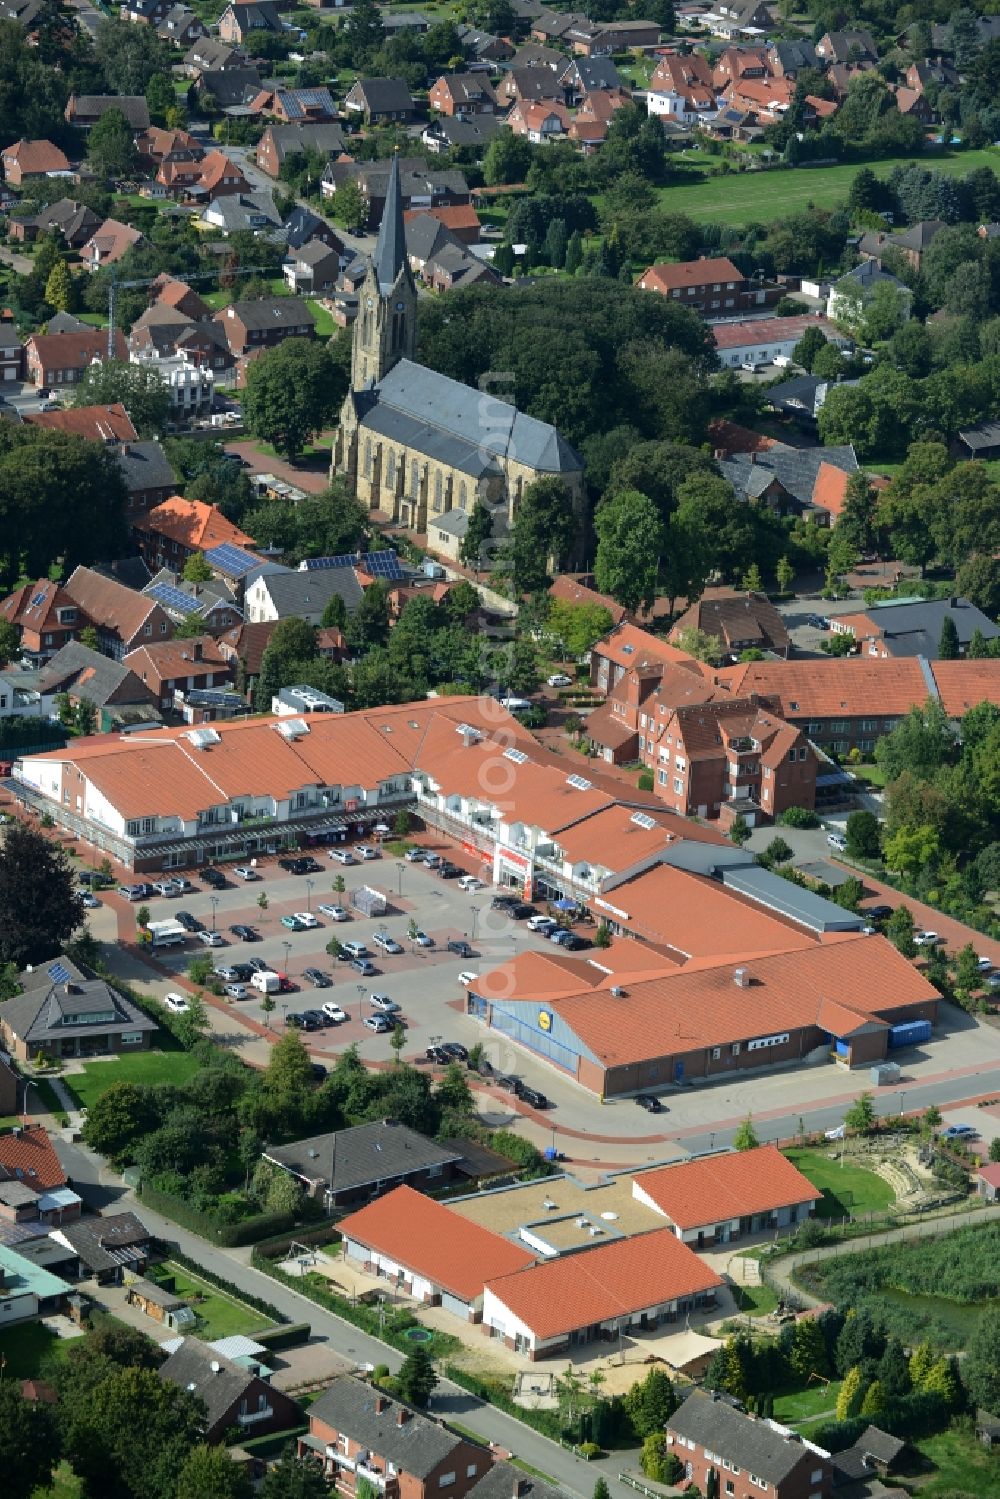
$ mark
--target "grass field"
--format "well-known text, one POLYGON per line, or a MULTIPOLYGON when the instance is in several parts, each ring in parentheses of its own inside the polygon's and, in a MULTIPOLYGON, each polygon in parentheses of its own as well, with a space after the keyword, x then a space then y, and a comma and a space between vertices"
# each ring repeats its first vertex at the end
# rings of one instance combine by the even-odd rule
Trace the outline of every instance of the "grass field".
POLYGON ((306 304, 312 313, 315 320, 315 332, 317 337, 326 338, 332 337, 337 330, 337 327, 330 312, 317 301, 308 298, 306 304))
POLYGON ((774 1290, 766 1284, 754 1285, 742 1285, 733 1283, 732 1289, 735 1303, 740 1314, 755 1317, 764 1316, 775 1310, 778 1304, 778 1297, 774 1290))
POLYGON ((180 1085, 188 1081, 199 1069, 199 1063, 190 1053, 179 1051, 154 1051, 87 1063, 82 1073, 69 1075, 64 1080, 66 1086, 75 1096, 82 1107, 90 1107, 100 1095, 115 1082, 127 1082, 145 1085, 168 1083, 180 1085))
POLYGON ((821 1202, 817 1205, 816 1214, 817 1218, 841 1218, 852 1214, 856 1216, 883 1210, 893 1203, 894 1193, 886 1181, 864 1167, 851 1164, 848 1158, 842 1167, 839 1158, 818 1150, 795 1148, 784 1153, 823 1194, 821 1202))
POLYGON ((977 1443, 970 1425, 962 1423, 936 1435, 917 1440, 916 1445, 923 1458, 933 1465, 934 1471, 917 1479, 913 1491, 923 1499, 946 1499, 950 1496, 975 1495, 977 1499, 1000 1499, 1000 1464, 995 1455, 977 1443))
POLYGON ((0 1356, 4 1359, 3 1374, 8 1379, 22 1379, 38 1376, 43 1359, 50 1355, 59 1358, 64 1357, 70 1345, 70 1340, 62 1340, 38 1322, 26 1322, 3 1328, 0 1332, 0 1356))
MULTIPOLYGON (((686 214, 689 218, 731 225, 769 221, 812 205, 830 209, 847 198, 858 164, 811 168, 806 167, 720 176, 701 182, 672 184, 658 190, 659 206, 670 212, 686 214)), ((947 173, 964 174, 983 165, 1000 167, 1000 154, 992 149, 957 153, 943 152, 918 159, 920 163, 947 173)), ((887 177, 895 167, 912 164, 914 158, 893 158, 870 165, 878 177, 887 177)))
POLYGON ((80 1481, 67 1462, 61 1462, 55 1470, 52 1484, 46 1487, 35 1489, 31 1499, 80 1499, 82 1488, 80 1481))
POLYGON ((262 1314, 234 1300, 173 1262, 168 1261, 158 1268, 155 1277, 159 1280, 161 1272, 172 1277, 176 1294, 191 1304, 198 1317, 197 1336, 212 1340, 236 1334, 250 1335, 273 1325, 272 1321, 262 1314))
POLYGON ((787 1424, 796 1425, 825 1417, 827 1412, 835 1412, 841 1381, 833 1380, 826 1384, 816 1381, 807 1389, 774 1396, 774 1419, 787 1424))

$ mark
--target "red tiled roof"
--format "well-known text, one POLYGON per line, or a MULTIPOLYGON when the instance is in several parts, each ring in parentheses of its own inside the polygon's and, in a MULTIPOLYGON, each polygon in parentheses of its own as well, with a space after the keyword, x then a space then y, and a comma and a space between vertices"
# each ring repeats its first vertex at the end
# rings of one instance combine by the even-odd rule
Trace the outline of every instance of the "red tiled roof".
POLYGON ((677 263, 656 263, 643 273, 637 283, 639 287, 664 293, 689 287, 697 287, 716 282, 742 284, 744 278, 738 268, 727 258, 701 258, 697 260, 677 263))
POLYGON ((23 138, 1 151, 0 156, 5 163, 12 162, 18 165, 22 175, 33 174, 41 174, 53 171, 68 171, 69 161, 63 152, 50 141, 44 139, 28 140, 23 138))
POLYGON ((667 641, 635 626, 627 623, 621 625, 593 648, 599 656, 623 666, 636 666, 644 662, 659 662, 678 665, 683 669, 690 669, 693 675, 702 675, 700 663, 667 641))
POLYGON ((161 607, 156 600, 128 587, 117 580, 106 576, 84 566, 78 566, 64 587, 71 600, 95 622, 118 634, 123 642, 129 642, 152 613, 158 613, 165 618, 161 607))
POLYGON ((548 591, 550 599, 575 604, 596 604, 606 608, 611 616, 613 624, 618 624, 625 616, 626 611, 611 596, 602 594, 588 586, 572 575, 562 574, 555 578, 548 591))
MULTIPOLYGON (((878 659, 863 657, 749 663, 718 671, 714 679, 737 695, 755 692, 777 699, 782 717, 821 719, 866 716, 881 718, 902 715, 928 700, 928 684, 917 658, 878 659)), ((981 675, 984 682, 995 679, 988 697, 1000 703, 1000 662, 972 662, 972 666, 988 669, 981 675)), ((959 661, 946 663, 950 667, 964 667, 969 663, 959 661)), ((974 680, 980 673, 969 674, 969 680, 974 680)), ((933 663, 935 673, 942 663, 933 663)))
MULTIPOLYGON (((25 347, 34 350, 40 364, 46 369, 82 369, 91 363, 93 359, 106 357, 107 345, 107 331, 99 329, 86 329, 81 331, 50 334, 31 334, 25 347)), ((128 359, 128 349, 123 333, 115 329, 115 359, 126 363, 128 359)))
POLYGON ((980 1166, 977 1173, 980 1179, 984 1181, 989 1185, 1000 1190, 1000 1163, 988 1163, 980 1166))
POLYGON ((14 1178, 41 1192, 65 1186, 67 1178, 44 1127, 40 1125, 33 1125, 0 1136, 0 1168, 8 1173, 8 1179, 14 1178))
POLYGON ((204 551, 228 542, 242 548, 253 545, 253 539, 228 520, 217 507, 197 500, 187 500, 179 496, 173 496, 149 511, 143 523, 143 527, 192 549, 204 551))
POLYGON ((799 339, 808 327, 817 327, 828 339, 843 340, 843 336, 837 328, 825 318, 809 315, 797 317, 764 319, 716 325, 712 330, 717 349, 731 349, 756 346, 791 338, 799 339))
POLYGON ((555 1338, 579 1328, 639 1312, 722 1286, 721 1278, 668 1228, 565 1255, 488 1283, 488 1291, 539 1339, 555 1338))
POLYGON ((24 414, 23 420, 29 424, 67 432, 98 441, 138 441, 138 435, 124 406, 120 402, 109 405, 100 405, 24 414))
POLYGON ((639 1173, 633 1180, 633 1196, 646 1196, 674 1225, 685 1230, 818 1200, 821 1195, 808 1179, 772 1144, 750 1150, 718 1155, 639 1173))
POLYGON ((536 1262, 530 1251, 464 1218, 447 1207, 404 1184, 338 1223, 341 1235, 385 1255, 439 1287, 470 1301, 481 1296, 485 1281, 509 1275, 536 1262))
POLYGON ((842 469, 824 461, 820 463, 813 491, 812 502, 825 510, 835 519, 841 515, 845 503, 850 475, 842 469))
POLYGON ((971 708, 985 701, 1000 707, 1000 660, 961 659, 961 660, 934 661, 930 667, 937 685, 942 703, 950 717, 960 717, 971 708))

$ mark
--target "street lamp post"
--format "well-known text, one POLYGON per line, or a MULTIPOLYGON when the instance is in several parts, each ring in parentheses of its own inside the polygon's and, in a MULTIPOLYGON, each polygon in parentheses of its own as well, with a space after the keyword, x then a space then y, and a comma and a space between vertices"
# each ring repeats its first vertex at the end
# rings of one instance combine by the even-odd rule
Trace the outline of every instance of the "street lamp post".
POLYGON ((216 926, 217 909, 219 904, 219 897, 215 895, 210 896, 210 901, 212 909, 212 931, 215 932, 216 926))
POLYGON ((363 1020, 364 1016, 363 1008, 365 996, 367 992, 366 986, 362 984, 356 985, 359 996, 359 1020, 363 1020))
POLYGON ((283 1026, 285 1026, 287 1022, 286 1023, 287 1003, 283 1001, 281 1005, 282 1013, 283 1026))
POLYGON ((22 1120, 24 1125, 27 1126, 28 1118, 28 1089, 33 1086, 37 1088, 37 1084, 34 1079, 26 1078, 24 1081, 24 1088, 22 1102, 22 1120))
POLYGON ((398 895, 402 897, 402 885, 403 875, 405 871, 405 864, 402 862, 397 862, 398 884, 398 895))
POLYGON ((476 940, 478 916, 480 912, 480 908, 474 905, 470 907, 470 912, 472 919, 472 940, 474 944, 476 940))
POLYGON ((281 944, 285 952, 285 974, 288 975, 290 966, 290 962, 291 942, 286 941, 281 944))
POLYGON ((314 879, 308 878, 305 881, 307 892, 307 912, 311 914, 311 898, 315 883, 314 879))

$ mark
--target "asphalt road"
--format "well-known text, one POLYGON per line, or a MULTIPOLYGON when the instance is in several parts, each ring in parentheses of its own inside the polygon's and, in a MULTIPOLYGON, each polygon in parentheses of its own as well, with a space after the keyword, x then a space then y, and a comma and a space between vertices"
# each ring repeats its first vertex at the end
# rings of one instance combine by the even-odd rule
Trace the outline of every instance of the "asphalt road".
MULTIPOLYGON (((295 1321, 309 1321, 315 1338, 324 1340, 339 1354, 358 1363, 384 1363, 395 1371, 403 1360, 396 1351, 251 1267, 246 1261, 250 1251, 222 1251, 139 1203, 135 1204, 143 1221, 154 1233, 230 1283, 234 1288, 266 1299, 295 1321)), ((638 1453, 618 1453, 614 1459, 587 1463, 515 1419, 478 1400, 448 1381, 442 1381, 433 1398, 433 1414, 457 1421, 555 1479, 560 1486, 581 1499, 588 1499, 599 1474, 605 1477, 613 1494, 625 1499, 632 1491, 618 1481, 617 1473, 625 1463, 636 1466, 638 1453)), ((55 1149, 75 1188, 91 1207, 105 1207, 122 1198, 121 1207, 133 1207, 134 1199, 117 1178, 89 1150, 54 1137, 55 1149)))

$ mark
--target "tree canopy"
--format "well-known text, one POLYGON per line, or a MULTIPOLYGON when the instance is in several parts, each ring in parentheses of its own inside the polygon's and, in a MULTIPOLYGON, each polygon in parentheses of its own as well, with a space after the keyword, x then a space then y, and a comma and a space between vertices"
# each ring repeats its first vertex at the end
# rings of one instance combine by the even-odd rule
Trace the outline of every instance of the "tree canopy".
POLYGON ((298 457, 308 442, 333 418, 346 391, 346 375, 327 347, 317 340, 291 338, 266 351, 249 365, 242 405, 247 430, 260 439, 272 443, 281 454, 290 459, 298 457))

